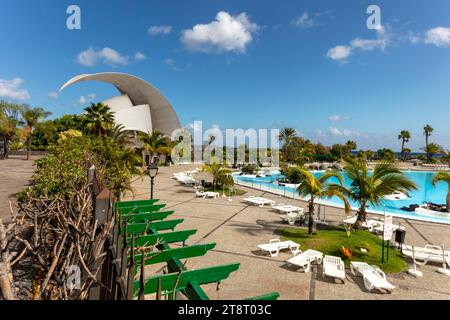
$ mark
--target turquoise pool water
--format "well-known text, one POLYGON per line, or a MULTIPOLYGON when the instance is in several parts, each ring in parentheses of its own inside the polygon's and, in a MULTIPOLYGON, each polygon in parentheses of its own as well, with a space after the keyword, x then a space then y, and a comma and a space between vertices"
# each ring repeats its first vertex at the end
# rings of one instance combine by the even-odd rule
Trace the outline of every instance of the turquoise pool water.
MULTIPOLYGON (((400 209, 411 204, 417 204, 421 205, 425 202, 431 202, 441 204, 445 203, 447 192, 447 183, 440 183, 433 187, 431 183, 431 179, 436 172, 412 171, 403 172, 418 185, 418 189, 409 193, 410 198, 403 200, 385 200, 383 204, 378 206, 370 206, 369 211, 375 213, 384 214, 384 212, 393 214, 395 216, 428 221, 450 224, 450 217, 439 214, 429 214, 413 212, 408 212, 400 209)), ((273 182, 283 177, 279 172, 275 172, 269 177, 246 177, 234 174, 234 178, 237 183, 242 183, 260 189, 292 197, 299 198, 295 188, 277 185, 273 182)), ((320 203, 342 207, 343 203, 339 198, 335 197, 324 201, 317 201, 320 203)), ((359 206, 358 202, 350 201, 352 208, 356 210, 359 206)), ((349 179, 344 174, 344 185, 348 187, 350 183, 349 179)), ((314 173, 317 177, 324 173, 319 171, 314 173)))

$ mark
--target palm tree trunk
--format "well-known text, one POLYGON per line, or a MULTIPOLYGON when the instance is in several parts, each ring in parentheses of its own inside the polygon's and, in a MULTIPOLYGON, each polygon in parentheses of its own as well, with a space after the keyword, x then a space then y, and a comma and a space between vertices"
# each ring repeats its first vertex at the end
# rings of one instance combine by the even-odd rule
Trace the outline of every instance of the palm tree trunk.
POLYGON ((401 160, 405 161, 404 160, 405 156, 404 155, 404 147, 405 141, 406 140, 402 139, 402 143, 401 154, 401 160))
POLYGON ((30 134, 28 138, 27 154, 27 160, 30 160, 31 147, 32 143, 31 131, 30 130, 30 134))
POLYGON ((446 199, 446 211, 449 212, 450 212, 450 188, 449 188, 446 199))
POLYGON ((366 221, 366 203, 361 203, 361 207, 359 209, 357 215, 358 213, 356 224, 355 222, 355 227, 356 229, 360 228, 362 224, 366 221))
POLYGON ((3 143, 4 141, 3 150, 3 159, 7 159, 8 153, 7 144, 7 140, 5 136, 3 136, 3 143))
POLYGON ((428 134, 426 134, 426 154, 427 162, 430 162, 430 156, 428 150, 428 134))
POLYGON ((312 234, 313 233, 314 215, 314 199, 311 195, 311 198, 309 202, 309 217, 308 230, 308 234, 312 234))

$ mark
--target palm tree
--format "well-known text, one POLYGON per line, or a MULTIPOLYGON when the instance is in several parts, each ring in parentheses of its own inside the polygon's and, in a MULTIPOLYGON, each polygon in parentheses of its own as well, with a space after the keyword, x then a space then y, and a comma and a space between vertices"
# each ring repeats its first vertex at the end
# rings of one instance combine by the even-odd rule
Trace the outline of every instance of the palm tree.
POLYGON ((417 189, 416 184, 407 177, 389 161, 383 161, 376 164, 372 172, 370 173, 365 162, 358 159, 347 158, 344 163, 344 172, 350 180, 351 184, 349 188, 344 190, 344 194, 355 201, 359 202, 360 207, 357 213, 358 217, 355 226, 358 227, 366 220, 366 209, 368 204, 375 205, 381 204, 384 200, 384 197, 397 191, 402 192, 406 192, 417 189))
POLYGON ((443 148, 439 145, 435 143, 429 143, 425 149, 424 149, 427 154, 427 160, 428 162, 432 162, 435 154, 438 154, 443 152, 443 148))
POLYGON ((228 166, 224 163, 218 163, 214 160, 213 159, 212 163, 206 163, 202 165, 201 171, 204 172, 209 173, 213 178, 213 189, 215 190, 219 182, 223 182, 228 180, 227 176, 231 175, 231 170, 226 167, 228 166))
POLYGON ((284 144, 289 144, 289 143, 292 139, 293 138, 297 136, 297 132, 294 128, 288 127, 281 129, 279 134, 278 137, 279 141, 280 141, 284 142, 284 144))
POLYGON ((352 151, 357 149, 357 143, 354 141, 348 140, 350 141, 347 141, 345 145, 347 149, 348 149, 350 154, 351 154, 352 151))
POLYGON ((446 198, 446 211, 449 212, 450 212, 450 173, 446 172, 440 172, 433 176, 432 180, 432 184, 434 187, 437 183, 442 182, 443 182, 447 183, 448 187, 448 190, 446 198))
POLYGON ((284 155, 285 161, 289 162, 293 159, 290 158, 289 151, 289 146, 293 139, 293 138, 297 137, 297 132, 294 128, 288 127, 281 129, 279 134, 278 136, 278 140, 283 143, 282 151, 284 155))
POLYGON ((404 151, 404 157, 406 161, 407 155, 411 154, 412 150, 409 148, 404 148, 403 153, 404 151))
POLYGON ((446 163, 450 166, 450 152, 448 149, 447 151, 443 150, 442 151, 441 162, 446 163))
MULTIPOLYGON (((429 125, 427 124, 424 128, 424 133, 426 141, 425 151, 426 150, 428 149, 429 142, 429 138, 434 129, 429 125)), ((430 162, 431 160, 430 154, 427 151, 426 157, 427 155, 427 162, 430 162)))
POLYGON ((402 140, 401 154, 400 158, 402 159, 400 160, 405 160, 406 156, 405 155, 405 144, 408 143, 411 137, 410 132, 406 130, 402 130, 398 136, 398 139, 401 140, 402 140))
POLYGON ((336 171, 325 172, 319 179, 306 169, 302 168, 300 170, 302 178, 297 190, 300 196, 304 197, 309 196, 310 198, 308 202, 309 215, 308 232, 311 235, 313 231, 315 204, 316 199, 330 198, 337 195, 344 203, 346 212, 350 212, 350 206, 346 198, 343 193, 343 177, 336 171), (331 183, 327 181, 332 178, 337 179, 339 184, 331 183))
POLYGON ((151 155, 151 162, 153 162, 154 158, 159 157, 160 154, 167 153, 168 149, 170 146, 170 139, 166 136, 160 131, 155 129, 147 134, 140 134, 140 139, 144 144, 144 149, 147 154, 151 155))
POLYGON ((0 136, 3 141, 3 154, 2 158, 7 160, 9 151, 9 144, 15 135, 17 131, 17 126, 22 124, 20 120, 19 121, 19 116, 20 106, 10 103, 4 101, 0 101, 0 136))
POLYGON ((111 111, 110 107, 102 103, 96 103, 98 104, 91 103, 91 106, 85 108, 86 113, 85 114, 86 127, 94 134, 98 136, 106 136, 108 129, 112 127, 114 123, 114 115, 111 111))
POLYGON ((112 141, 116 142, 117 144, 122 145, 126 144, 130 139, 130 135, 129 131, 126 131, 124 126, 121 124, 117 123, 107 129, 106 136, 112 139, 112 141))
POLYGON ((25 122, 25 126, 27 130, 27 160, 31 159, 30 158, 30 154, 32 145, 32 132, 35 127, 40 121, 40 120, 44 119, 52 113, 47 111, 40 107, 30 108, 25 105, 22 111, 22 116, 25 122))

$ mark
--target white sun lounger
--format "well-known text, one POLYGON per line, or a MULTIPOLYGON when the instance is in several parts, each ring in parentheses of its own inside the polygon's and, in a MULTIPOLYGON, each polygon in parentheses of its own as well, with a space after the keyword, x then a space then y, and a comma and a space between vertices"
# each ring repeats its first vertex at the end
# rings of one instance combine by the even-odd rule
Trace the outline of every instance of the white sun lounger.
POLYGON ((292 212, 290 212, 285 215, 280 216, 280 219, 284 222, 288 222, 290 226, 295 224, 295 222, 300 221, 303 215, 303 211, 302 213, 292 212))
POLYGON ((275 206, 272 206, 272 209, 281 213, 285 213, 294 212, 303 213, 304 209, 296 206, 279 204, 275 206))
POLYGON ((261 207, 268 204, 269 205, 274 205, 275 203, 275 201, 260 197, 250 197, 248 198, 244 198, 243 201, 248 203, 250 204, 257 205, 261 207))
MULTIPOLYGON (((424 247, 414 247, 414 253, 415 263, 419 265, 423 265, 429 263, 427 262, 443 263, 445 257, 446 264, 450 267, 450 251, 445 251, 443 252, 441 247, 436 245, 427 245, 424 247)), ((402 245, 402 254, 408 257, 413 258, 413 253, 412 246, 408 245, 402 245)))
MULTIPOLYGON (((374 227, 378 226, 380 222, 376 220, 366 220, 362 225, 362 226, 370 231, 374 231, 374 227)), ((357 217, 355 216, 350 216, 352 217, 348 217, 342 222, 346 225, 353 225, 356 223, 357 219, 357 217)))
POLYGON ((323 255, 321 252, 310 249, 304 252, 303 253, 300 249, 293 255, 295 256, 286 261, 288 265, 294 265, 299 267, 302 268, 305 273, 309 272, 310 271, 311 263, 315 262, 319 265, 322 263, 323 255))
POLYGON ((364 262, 351 262, 350 266, 352 274, 356 275, 357 272, 363 277, 365 286, 368 291, 372 291, 374 289, 381 290, 385 290, 390 293, 396 288, 393 285, 387 281, 385 273, 381 269, 376 266, 371 266, 364 262))
POLYGON ((214 192, 209 191, 205 192, 205 197, 208 198, 214 198, 214 199, 220 196, 221 195, 217 192, 214 192))
POLYGON ((300 245, 292 241, 284 241, 282 242, 278 239, 274 239, 270 240, 269 244, 264 244, 258 245, 258 248, 262 251, 267 252, 273 257, 277 256, 281 250, 285 250, 288 249, 293 253, 297 252, 299 250, 300 246, 300 245))
POLYGON ((344 263, 341 258, 333 256, 330 256, 326 255, 323 260, 323 272, 322 276, 325 277, 325 275, 333 278, 337 278, 345 282, 345 267, 344 263))
POLYGON ((205 198, 206 197, 206 193, 202 191, 196 191, 196 196, 199 197, 205 198))
MULTIPOLYGON (((380 225, 373 227, 372 231, 374 231, 378 233, 383 233, 384 231, 384 223, 381 223, 380 225)), ((392 229, 393 235, 395 231, 399 229, 400 230, 405 230, 405 227, 394 224, 392 224, 392 229)))

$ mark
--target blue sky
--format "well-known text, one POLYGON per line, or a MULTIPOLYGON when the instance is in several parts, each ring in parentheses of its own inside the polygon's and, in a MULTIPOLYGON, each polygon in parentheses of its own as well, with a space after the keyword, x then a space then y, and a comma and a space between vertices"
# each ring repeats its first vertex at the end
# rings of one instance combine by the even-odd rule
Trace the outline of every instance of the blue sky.
POLYGON ((429 122, 435 129, 431 140, 450 149, 450 2, 445 0, 423 1, 282 1, 147 1, 49 1, 1 0, 0 21, 0 98, 44 107, 57 116, 67 113, 79 113, 92 101, 100 101, 118 93, 109 85, 91 82, 82 83, 55 94, 63 83, 77 74, 110 71, 131 73, 143 78, 159 88, 173 105, 183 125, 201 119, 205 126, 215 125, 221 128, 274 128, 291 126, 315 142, 320 141, 327 145, 354 139, 363 149, 389 147, 397 150, 401 147, 396 135, 403 129, 410 130, 413 137, 408 147, 416 151, 425 145, 421 128, 429 122), (66 9, 71 3, 81 7, 81 30, 67 30, 66 25, 66 9), (368 30, 366 7, 376 3, 381 9, 382 30, 368 30))

